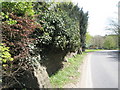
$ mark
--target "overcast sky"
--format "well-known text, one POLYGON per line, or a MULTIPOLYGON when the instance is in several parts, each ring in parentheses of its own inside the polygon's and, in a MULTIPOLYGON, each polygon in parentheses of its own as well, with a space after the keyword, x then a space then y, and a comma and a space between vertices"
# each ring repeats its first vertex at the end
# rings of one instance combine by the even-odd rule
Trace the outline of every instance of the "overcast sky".
POLYGON ((108 31, 104 29, 109 25, 111 19, 114 19, 118 17, 117 14, 118 16, 117 12, 118 10, 117 5, 120 0, 72 0, 73 2, 78 3, 78 4, 81 8, 82 6, 84 11, 88 11, 89 13, 89 18, 88 31, 90 34, 94 36, 95 35, 100 35, 104 36, 107 32, 108 34, 108 31))

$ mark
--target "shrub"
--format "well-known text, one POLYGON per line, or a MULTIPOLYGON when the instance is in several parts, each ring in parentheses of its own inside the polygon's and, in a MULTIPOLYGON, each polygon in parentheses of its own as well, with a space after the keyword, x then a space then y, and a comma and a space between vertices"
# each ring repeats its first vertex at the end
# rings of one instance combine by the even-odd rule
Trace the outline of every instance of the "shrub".
POLYGON ((10 53, 8 52, 10 51, 8 46, 7 48, 3 43, 0 43, 0 62, 2 62, 4 67, 5 66, 8 64, 6 63, 14 60, 13 58, 12 58, 10 53))
MULTIPOLYGON (((9 52, 14 59, 15 60, 11 63, 8 63, 7 67, 3 68, 2 79, 3 88, 8 88, 16 86, 17 87, 23 88, 25 86, 21 80, 23 80, 23 79, 26 75, 23 73, 30 72, 33 70, 34 63, 33 65, 33 58, 30 54, 30 50, 34 45, 34 43, 32 47, 30 47, 31 43, 36 39, 31 37, 31 36, 35 30, 36 29, 41 29, 41 26, 39 24, 35 23, 35 21, 27 17, 19 17, 15 15, 11 14, 9 14, 9 18, 10 18, 15 21, 16 21, 16 23, 12 23, 12 24, 5 21, 2 22, 2 35, 3 39, 2 42, 8 47, 10 47, 10 52, 9 52)), ((35 60, 37 60, 36 58, 35 60)))
POLYGON ((38 30, 35 35, 37 35, 34 37, 38 38, 37 43, 37 44, 41 44, 38 46, 43 46, 43 47, 47 45, 51 45, 57 48, 61 48, 62 50, 69 49, 73 49, 75 50, 77 46, 78 48, 80 43, 79 34, 78 23, 74 22, 76 21, 72 19, 63 11, 58 11, 60 10, 56 11, 52 10, 50 11, 44 12, 39 15, 38 19, 38 23, 40 23, 42 25, 43 29, 42 34, 39 32, 42 32, 38 30))
POLYGON ((32 2, 2 2, 2 13, 3 11, 6 15, 8 11, 8 13, 13 13, 17 15, 18 16, 25 16, 25 15, 29 16, 33 16, 34 14, 33 5, 32 7, 32 2))
POLYGON ((32 42, 32 40, 34 39, 30 38, 30 33, 31 35, 36 28, 40 29, 41 27, 41 26, 35 23, 34 20, 33 20, 26 18, 18 17, 12 14, 11 14, 8 16, 14 20, 16 20, 17 23, 16 24, 12 24, 12 25, 6 22, 2 22, 2 27, 3 31, 2 29, 3 42, 7 44, 6 45, 10 47, 10 52, 12 56, 14 56, 15 59, 19 58, 26 57, 26 56, 28 53, 29 52, 28 47, 27 47, 30 42, 32 42))

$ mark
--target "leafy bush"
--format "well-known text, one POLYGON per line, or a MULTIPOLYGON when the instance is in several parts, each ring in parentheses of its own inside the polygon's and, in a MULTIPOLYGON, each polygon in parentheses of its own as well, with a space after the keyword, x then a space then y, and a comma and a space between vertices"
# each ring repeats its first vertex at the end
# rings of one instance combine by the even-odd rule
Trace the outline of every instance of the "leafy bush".
MULTIPOLYGON (((44 2, 32 3, 34 2, 3 2, 2 5, 2 35, 3 41, 1 42, 5 43, 7 47, 11 47, 9 49, 9 53, 11 54, 6 53, 2 53, 5 55, 9 55, 5 58, 10 57, 10 56, 14 58, 14 60, 10 68, 5 69, 7 73, 8 76, 3 77, 4 84, 6 85, 11 78, 15 81, 14 83, 18 81, 19 77, 24 75, 22 72, 32 68, 28 65, 34 66, 33 61, 41 60, 41 57, 44 57, 46 60, 47 54, 45 53, 46 55, 43 54, 45 50, 49 49, 50 45, 51 47, 52 45, 51 52, 57 50, 58 50, 58 54, 59 54, 59 51, 63 53, 65 55, 58 55, 61 58, 58 60, 59 59, 55 60, 61 62, 66 54, 67 52, 65 51, 74 51, 79 48, 81 43, 80 32, 81 27, 78 25, 80 25, 79 20, 77 20, 79 16, 77 16, 79 12, 76 11, 80 8, 77 8, 76 8, 72 10, 72 17, 70 14, 71 9, 68 8, 72 6, 70 6, 67 8, 69 12, 69 13, 64 10, 58 8, 44 2), (75 13, 74 14, 74 10, 76 10, 75 13), (42 53, 41 55, 41 51, 43 51, 42 53)), ((47 61, 46 66, 51 61, 47 61)), ((49 56, 47 58, 51 59, 49 56)), ((6 60, 3 61, 6 62, 6 60)), ((22 86, 24 86, 23 83, 22 86)), ((54 61, 55 57, 53 60, 54 61)), ((8 59, 11 60, 13 59, 8 59)))
POLYGON ((26 15, 30 16, 34 15, 34 10, 33 9, 32 2, 2 2, 2 13, 3 11, 6 15, 7 12, 17 14, 15 15, 22 16, 26 15))
POLYGON ((2 61, 4 67, 5 65, 8 61, 13 61, 15 59, 12 58, 10 53, 8 52, 10 51, 8 46, 7 48, 3 43, 0 43, 0 61, 2 61))
POLYGON ((75 20, 71 19, 67 14, 66 12, 57 10, 58 11, 56 11, 52 10, 54 11, 49 11, 41 13, 38 18, 39 21, 37 22, 40 23, 42 26, 43 28, 43 32, 42 36, 40 32, 42 32, 38 30, 36 36, 37 39, 38 37, 37 43, 42 44, 41 46, 46 45, 52 45, 58 48, 60 48, 64 50, 67 49, 73 49, 74 47, 74 51, 76 47, 79 47, 80 41, 79 30, 78 23, 75 22, 75 20))
POLYGON ((10 52, 13 57, 17 59, 18 58, 22 58, 26 57, 26 54, 27 56, 29 51, 28 44, 33 41, 32 37, 31 39, 30 36, 36 28, 40 29, 41 27, 41 26, 35 23, 34 20, 26 18, 19 17, 15 15, 11 14, 8 16, 13 19, 11 20, 14 20, 18 23, 14 24, 10 24, 6 22, 7 21, 2 22, 2 27, 3 31, 2 29, 3 42, 7 44, 6 45, 10 47, 10 52))
MULTIPOLYGON (((15 60, 11 63, 7 63, 9 64, 4 68, 3 67, 2 80, 3 88, 6 87, 4 88, 9 88, 13 86, 13 87, 17 85, 19 86, 17 87, 21 87, 20 88, 24 86, 22 81, 21 83, 20 80, 22 80, 24 76, 24 74, 27 70, 29 72, 33 70, 33 66, 34 66, 32 62, 33 58, 34 57, 30 56, 30 50, 31 48, 29 47, 30 45, 35 39, 31 37, 31 36, 35 30, 36 29, 41 29, 41 26, 39 24, 35 23, 35 21, 34 20, 27 17, 19 17, 15 15, 11 14, 9 14, 9 18, 10 18, 15 21, 17 22, 15 23, 11 23, 13 24, 6 22, 4 19, 2 22, 2 38, 3 38, 2 42, 6 44, 7 47, 10 47, 10 52, 9 52, 14 59, 15 60)), ((35 58, 36 60, 36 57, 35 58)))
POLYGON ((79 34, 80 38, 79 36, 81 44, 79 45, 81 46, 83 51, 85 50, 86 44, 85 46, 86 37, 85 39, 86 35, 88 22, 88 11, 86 14, 83 10, 83 8, 79 8, 78 5, 75 5, 71 2, 67 3, 69 2, 62 2, 64 3, 60 3, 56 5, 57 8, 66 12, 68 16, 77 22, 79 26, 80 36, 79 34))

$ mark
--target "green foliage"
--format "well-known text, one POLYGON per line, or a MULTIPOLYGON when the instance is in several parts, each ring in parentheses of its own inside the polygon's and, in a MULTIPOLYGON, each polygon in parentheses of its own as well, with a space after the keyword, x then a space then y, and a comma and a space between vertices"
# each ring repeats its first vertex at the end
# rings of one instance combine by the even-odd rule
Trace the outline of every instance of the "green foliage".
POLYGON ((9 18, 8 14, 10 13, 6 13, 6 14, 3 12, 0 13, 2 17, 2 19, 6 19, 4 18, 8 19, 9 18))
POLYGON ((41 2, 33 2, 33 8, 35 12, 35 14, 40 14, 44 12, 49 11, 50 6, 51 8, 51 3, 41 2))
POLYGON ((66 12, 67 12, 67 15, 78 23, 79 27, 80 34, 79 37, 80 35, 79 39, 80 37, 81 46, 84 52, 84 50, 86 45, 85 44, 85 39, 87 30, 88 18, 88 12, 86 13, 84 13, 82 8, 78 8, 80 7, 77 5, 75 5, 71 2, 67 3, 69 2, 65 2, 57 4, 57 8, 66 12))
POLYGON ((10 51, 8 46, 7 48, 3 43, 0 43, 0 61, 3 61, 1 62, 6 63, 8 61, 13 61, 15 59, 12 58, 10 53, 8 52, 10 51))
MULTIPOLYGON (((38 38, 37 43, 41 44, 41 46, 48 45, 52 45, 58 48, 65 49, 63 50, 67 49, 76 50, 78 47, 79 49, 80 43, 80 36, 79 25, 78 21, 77 21, 73 18, 70 17, 68 13, 68 12, 64 11, 66 10, 60 9, 62 8, 57 6, 53 7, 50 7, 50 4, 45 3, 41 2, 37 3, 36 2, 34 6, 34 10, 38 15, 39 13, 38 19, 37 19, 40 24, 42 25, 43 29, 43 31, 39 30, 36 31, 37 35, 36 33, 36 38, 38 38)), ((70 10, 69 7, 68 10, 70 10)))
POLYGON ((86 39, 86 35, 88 23, 88 12, 86 13, 85 14, 81 8, 81 10, 79 22, 80 32, 81 38, 80 36, 81 40, 82 51, 85 51, 86 44, 85 43, 86 39))
MULTIPOLYGON (((118 42, 117 40, 116 42, 117 38, 115 38, 115 36, 109 35, 107 36, 105 36, 104 43, 104 48, 107 49, 116 49, 118 46, 118 42)), ((116 36, 116 37, 117 37, 118 36, 116 36)))
POLYGON ((17 23, 17 21, 15 20, 13 20, 9 18, 9 21, 5 21, 10 25, 13 25, 17 23))
MULTIPOLYGON (((79 46, 80 42, 79 38, 79 34, 78 23, 74 20, 69 17, 66 12, 57 10, 58 11, 54 11, 55 10, 51 11, 48 11, 44 13, 40 14, 39 19, 39 21, 38 21, 42 26, 44 30, 43 29, 43 33, 41 36, 40 34, 36 37, 39 38, 38 41, 38 43, 40 43, 48 45, 52 45, 59 48, 63 49, 70 48, 68 49, 72 49, 76 50, 74 49, 79 46)), ((42 31, 36 31, 40 33, 42 31)))
POLYGON ((9 25, 13 25, 17 23, 17 21, 12 19, 12 18, 9 17, 9 13, 6 13, 6 14, 3 12, 0 13, 2 17, 2 20, 7 22, 9 25))
MULTIPOLYGON (((5 43, 7 47, 3 47, 5 46, 1 44, 0 47, 1 61, 5 63, 9 61, 13 61, 14 57, 14 61, 11 66, 7 65, 9 69, 5 69, 9 77, 11 75, 9 74, 14 72, 13 78, 14 78, 14 75, 17 79, 14 81, 18 80, 20 75, 25 75, 20 71, 24 71, 23 69, 27 70, 28 69, 32 70, 35 65, 33 62, 37 60, 41 60, 40 54, 43 49, 43 54, 45 49, 45 48, 49 48, 49 46, 53 46, 52 48, 57 47, 54 49, 60 49, 60 51, 74 51, 79 49, 80 47, 81 42, 85 43, 81 41, 81 38, 85 38, 85 35, 87 27, 87 14, 84 13, 78 6, 79 5, 75 5, 72 3, 64 4, 59 7, 53 4, 52 5, 44 2, 36 2, 38 3, 32 2, 2 2, 2 13, 1 11, 2 19, 2 37, 3 41, 1 42, 5 43), (8 47, 10 47, 10 52, 9 49, 8 47), (12 56, 13 58, 10 57, 12 56)), ((7 83, 10 79, 2 79, 5 80, 4 84, 6 85, 7 83)), ((74 68, 73 75, 75 73, 76 67, 73 66, 71 69, 74 68)), ((78 66, 78 62, 74 64, 78 66)), ((71 62, 74 62, 74 60, 71 60, 71 62)), ((70 69, 68 73, 71 73, 70 69)), ((6 73, 4 77, 8 77, 6 75, 6 73)), ((76 60, 80 60, 78 59, 80 58, 76 59, 76 60)), ((63 80, 66 78, 62 78, 63 80)))
POLYGON ((7 13, 5 12, 12 13, 13 13, 19 16, 23 16, 26 15, 30 16, 34 15, 34 10, 33 9, 32 2, 2 2, 2 12, 7 13))
POLYGON ((89 47, 91 45, 92 37, 87 31, 86 36, 86 46, 89 47))
POLYGON ((73 20, 79 21, 80 15, 80 7, 79 9, 78 5, 75 5, 71 2, 62 2, 64 3, 59 3, 55 6, 60 10, 63 10, 65 13, 66 11, 69 17, 75 19, 73 20))

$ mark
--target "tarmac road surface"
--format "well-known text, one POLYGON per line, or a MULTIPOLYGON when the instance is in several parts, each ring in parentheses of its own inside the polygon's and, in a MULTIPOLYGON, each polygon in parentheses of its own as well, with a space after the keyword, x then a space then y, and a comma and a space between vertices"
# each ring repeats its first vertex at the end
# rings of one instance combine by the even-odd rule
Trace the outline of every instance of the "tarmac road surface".
POLYGON ((88 56, 88 57, 84 66, 86 68, 82 68, 84 69, 83 76, 82 74, 81 88, 118 88, 118 59, 119 61, 118 56, 118 52, 120 51, 114 50, 104 50, 102 51, 98 51, 89 53, 88 56))

